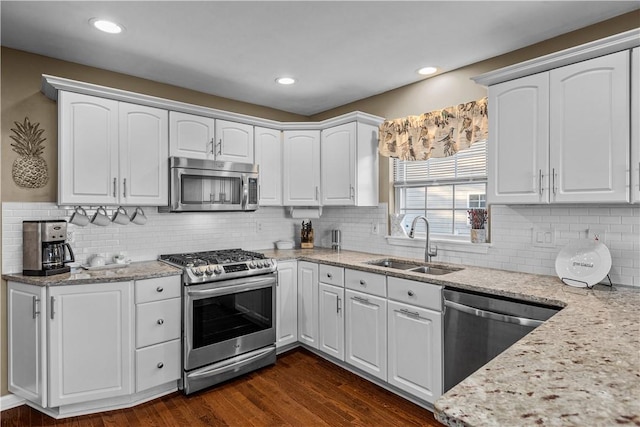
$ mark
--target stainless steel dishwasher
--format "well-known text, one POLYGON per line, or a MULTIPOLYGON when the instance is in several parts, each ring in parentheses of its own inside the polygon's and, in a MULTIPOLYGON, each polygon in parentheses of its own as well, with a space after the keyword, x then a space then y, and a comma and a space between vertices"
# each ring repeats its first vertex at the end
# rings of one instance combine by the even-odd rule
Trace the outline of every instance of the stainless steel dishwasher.
POLYGON ((501 297, 449 289, 443 291, 445 309, 444 320, 444 384, 445 392, 450 389, 559 311, 559 308, 514 300, 501 297))

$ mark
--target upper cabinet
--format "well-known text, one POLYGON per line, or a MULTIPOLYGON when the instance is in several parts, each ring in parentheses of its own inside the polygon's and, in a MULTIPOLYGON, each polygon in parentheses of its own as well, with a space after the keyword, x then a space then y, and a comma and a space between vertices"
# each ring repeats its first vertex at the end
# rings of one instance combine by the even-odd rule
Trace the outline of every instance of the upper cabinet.
POLYGON ((211 118, 171 111, 169 116, 170 124, 170 156, 213 160, 215 156, 215 120, 211 118))
POLYGON ((322 205, 378 206, 378 162, 377 147, 378 131, 375 126, 357 122, 353 122, 325 129, 321 133, 321 181, 322 205))
POLYGON ((488 203, 572 203, 629 202, 629 51, 622 51, 495 85, 489 86, 490 124, 490 141, 488 151, 489 180, 488 203))
POLYGON ((640 203, 640 48, 635 48, 632 50, 631 85, 631 176, 631 198, 633 203, 640 203))
POLYGON ((245 124, 223 120, 216 120, 215 125, 216 142, 215 145, 215 159, 221 161, 248 163, 254 163, 254 130, 252 125, 245 124))
POLYGON ((284 189, 283 202, 284 206, 317 206, 321 205, 320 192, 320 131, 314 130, 306 130, 302 131, 284 131, 284 138, 283 191, 284 189))
POLYGON ((144 205, 161 205, 167 203, 168 116, 165 110, 121 102, 75 93, 61 92, 59 98, 59 117, 58 204, 63 205, 97 204, 144 205))
POLYGON ((255 127, 255 162, 259 167, 259 184, 258 193, 260 206, 282 206, 282 189, 283 185, 282 172, 282 159, 283 153, 282 132, 277 130, 259 127, 255 127))

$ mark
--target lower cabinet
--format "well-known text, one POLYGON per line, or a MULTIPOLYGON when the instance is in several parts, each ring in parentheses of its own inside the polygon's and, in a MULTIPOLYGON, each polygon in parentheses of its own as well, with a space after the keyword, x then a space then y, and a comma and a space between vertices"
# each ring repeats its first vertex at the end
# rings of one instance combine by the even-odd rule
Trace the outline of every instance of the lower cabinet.
POLYGON ((298 312, 298 276, 297 260, 290 261, 279 261, 277 269, 278 273, 276 293, 276 307, 277 311, 276 322, 276 346, 277 348, 297 342, 298 338, 298 330, 297 326, 298 312))
POLYGON ((8 390, 42 408, 49 408, 47 413, 53 416, 67 416, 75 411, 87 413, 103 410, 116 402, 121 405, 123 401, 134 402, 134 392, 180 379, 181 350, 180 339, 180 276, 130 282, 115 282, 45 287, 8 281, 8 390), (155 293, 163 295, 163 299, 137 300, 144 292, 138 292, 139 283, 141 289, 153 287, 155 293), (141 306, 152 307, 148 315, 139 315, 141 306))
POLYGON ((319 283, 319 306, 318 349, 340 360, 344 360, 344 329, 345 323, 343 306, 344 298, 344 288, 323 283, 319 283))
POLYGON ((350 364, 382 380, 387 380, 387 327, 386 310, 387 302, 385 298, 346 289, 346 321, 345 325, 346 343, 346 352, 345 361, 350 364))
POLYGON ((318 349, 318 264, 304 261, 298 262, 298 305, 298 317, 297 321, 298 325, 298 341, 313 348, 318 349))

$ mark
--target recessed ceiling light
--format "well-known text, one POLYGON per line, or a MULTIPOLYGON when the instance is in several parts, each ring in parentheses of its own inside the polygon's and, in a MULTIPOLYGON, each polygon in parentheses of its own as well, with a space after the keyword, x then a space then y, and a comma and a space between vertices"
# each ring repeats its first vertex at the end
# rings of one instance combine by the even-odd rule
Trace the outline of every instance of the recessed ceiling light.
POLYGON ((295 83, 296 81, 294 78, 290 77, 280 77, 275 80, 278 84, 285 85, 291 85, 295 83))
POLYGON ((90 22, 95 28, 101 31, 111 34, 117 34, 121 33, 124 29, 121 25, 111 21, 95 18, 91 18, 90 22))
POLYGON ((433 74, 437 72, 437 69, 438 68, 429 66, 430 67, 424 67, 417 70, 417 73, 421 75, 429 75, 433 74))

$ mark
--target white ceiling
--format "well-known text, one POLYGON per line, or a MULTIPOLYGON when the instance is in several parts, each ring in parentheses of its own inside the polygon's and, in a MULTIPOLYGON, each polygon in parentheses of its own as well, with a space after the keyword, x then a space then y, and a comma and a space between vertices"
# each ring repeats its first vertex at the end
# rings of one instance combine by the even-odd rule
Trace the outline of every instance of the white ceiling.
POLYGON ((5 46, 162 82, 220 96, 305 115, 314 114, 424 79, 414 71, 427 64, 448 71, 495 56, 640 8, 639 1, 410 1, 347 2, 329 1, 226 1, 175 2, 171 1, 105 2, 47 1, 43 2, 1 1, 1 44, 5 46), (127 29, 120 35, 102 34, 88 25, 91 17, 112 18, 127 29), (279 86, 273 81, 280 75, 291 75, 299 80, 295 86, 279 86))

